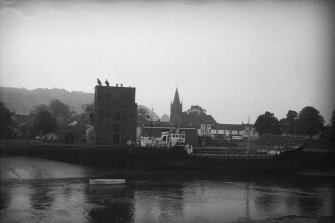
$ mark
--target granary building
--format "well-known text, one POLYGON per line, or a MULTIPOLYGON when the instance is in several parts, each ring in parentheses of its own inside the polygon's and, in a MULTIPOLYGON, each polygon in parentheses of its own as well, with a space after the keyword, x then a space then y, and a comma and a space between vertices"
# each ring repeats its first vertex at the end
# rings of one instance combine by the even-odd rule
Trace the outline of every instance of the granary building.
POLYGON ((123 87, 123 85, 109 86, 101 86, 100 84, 95 87, 95 97, 94 102, 95 106, 94 117, 94 127, 88 129, 90 138, 88 142, 99 144, 125 145, 130 140, 134 142, 136 141, 136 128, 137 106, 135 102, 135 88, 131 87, 123 87))

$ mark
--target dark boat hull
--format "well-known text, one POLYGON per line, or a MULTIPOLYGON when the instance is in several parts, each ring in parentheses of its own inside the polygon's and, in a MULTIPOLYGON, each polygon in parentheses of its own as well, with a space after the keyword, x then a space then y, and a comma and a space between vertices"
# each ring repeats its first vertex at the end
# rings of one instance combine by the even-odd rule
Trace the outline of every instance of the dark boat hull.
POLYGON ((297 168, 300 164, 300 158, 304 147, 300 147, 295 149, 285 151, 278 155, 265 157, 249 156, 200 156, 188 155, 184 150, 180 149, 171 150, 161 149, 137 148, 134 153, 134 151, 130 153, 131 160, 135 162, 137 166, 145 168, 155 169, 178 170, 202 170, 225 171, 257 171, 264 172, 286 170, 297 168))

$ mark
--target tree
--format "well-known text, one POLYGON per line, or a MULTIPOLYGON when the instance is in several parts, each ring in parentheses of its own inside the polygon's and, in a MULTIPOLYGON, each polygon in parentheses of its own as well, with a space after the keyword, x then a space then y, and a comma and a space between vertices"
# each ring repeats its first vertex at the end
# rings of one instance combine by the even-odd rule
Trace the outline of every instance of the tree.
POLYGON ((146 123, 151 119, 152 119, 148 113, 148 112, 145 108, 141 107, 138 106, 137 109, 137 124, 138 126, 142 126, 146 123))
POLYGON ((91 104, 84 104, 81 106, 84 111, 84 113, 83 113, 85 121, 92 125, 94 124, 94 117, 95 107, 94 103, 89 103, 91 104))
POLYGON ((323 132, 322 131, 321 135, 322 138, 326 138, 327 140, 334 141, 335 139, 335 109, 332 113, 332 118, 331 116, 330 124, 325 126, 324 125, 323 132))
POLYGON ((331 122, 330 121, 330 126, 332 130, 333 134, 335 134, 335 109, 332 113, 331 122))
POLYGON ((281 133, 280 126, 278 119, 274 116, 274 114, 267 111, 265 113, 259 116, 258 117, 254 125, 257 132, 258 130, 259 134, 279 134, 281 133))
POLYGON ((48 106, 44 104, 39 104, 41 105, 34 106, 32 112, 31 110, 31 114, 35 114, 35 115, 41 111, 49 111, 49 107, 48 106))
POLYGON ((313 135, 318 134, 322 131, 324 124, 324 119, 320 114, 318 110, 313 107, 309 106, 308 106, 304 108, 299 112, 298 120, 298 124, 297 129, 299 134, 308 135, 310 140, 313 135))
POLYGON ((72 113, 71 112, 69 106, 65 104, 59 100, 58 99, 54 99, 49 102, 49 110, 54 117, 58 117, 62 116, 63 117, 67 117, 71 116, 72 113))
POLYGON ((56 99, 49 101, 49 105, 41 104, 37 106, 34 106, 33 110, 31 111, 30 116, 31 116, 33 120, 35 116, 42 111, 47 111, 51 114, 53 118, 55 118, 59 126, 63 126, 67 124, 70 118, 70 117, 74 115, 74 112, 71 112, 68 105, 64 104, 64 103, 57 99, 56 99))
POLYGON ((57 129, 57 122, 55 118, 53 117, 52 116, 50 112, 45 110, 40 110, 35 116, 33 122, 33 127, 37 133, 38 132, 42 131, 41 132, 44 134, 50 133, 57 129))
POLYGON ((187 114, 196 113, 199 115, 206 115, 206 110, 201 107, 197 105, 192 105, 186 112, 187 114))
POLYGON ((280 123, 281 123, 281 127, 284 133, 289 134, 293 136, 295 134, 297 126, 298 120, 298 113, 295 111, 291 110, 290 109, 286 115, 286 118, 281 120, 280 123))
POLYGON ((13 125, 13 121, 11 112, 5 107, 4 103, 0 101, 0 138, 9 138, 10 130, 13 125))

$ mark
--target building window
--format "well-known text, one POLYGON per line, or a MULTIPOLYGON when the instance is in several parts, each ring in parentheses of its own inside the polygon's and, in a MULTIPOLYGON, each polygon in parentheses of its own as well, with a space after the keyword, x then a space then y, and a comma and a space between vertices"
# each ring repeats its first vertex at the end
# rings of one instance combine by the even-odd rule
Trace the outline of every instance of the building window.
POLYGON ((127 120, 128 118, 128 111, 124 111, 123 114, 123 120, 127 120))
POLYGON ((106 110, 106 117, 111 118, 112 115, 110 110, 106 110))
POLYGON ((207 127, 207 129, 211 129, 211 124, 208 124, 207 127))
POLYGON ((118 124, 114 124, 114 126, 113 131, 118 132, 120 129, 120 125, 118 124))
POLYGON ((205 129, 205 124, 201 124, 201 129, 205 129))
POLYGON ((114 133, 113 136, 113 142, 111 143, 116 144, 120 144, 120 134, 116 133, 114 133))
POLYGON ((102 92, 98 92, 98 99, 103 99, 103 93, 102 92))
POLYGON ((115 112, 114 117, 115 120, 120 120, 120 112, 115 112))
POLYGON ((102 109, 99 109, 98 116, 102 118, 104 117, 104 114, 102 109))
POLYGON ((126 92, 122 92, 121 95, 121 100, 125 102, 128 101, 129 98, 127 93, 126 92))

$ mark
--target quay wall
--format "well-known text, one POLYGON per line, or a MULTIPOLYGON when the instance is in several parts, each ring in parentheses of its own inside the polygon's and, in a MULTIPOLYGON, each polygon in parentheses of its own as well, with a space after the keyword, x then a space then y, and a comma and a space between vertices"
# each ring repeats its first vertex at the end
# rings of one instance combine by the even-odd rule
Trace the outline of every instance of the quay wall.
POLYGON ((102 145, 71 144, 33 144, 28 144, 15 145, 11 144, 0 144, 0 156, 28 156, 39 157, 62 161, 81 164, 90 165, 109 165, 122 166, 126 164, 127 160, 127 154, 128 148, 120 146, 102 145))
MULTIPOLYGON (((0 142, 0 156, 28 156, 41 157, 68 162, 92 165, 112 165, 123 166, 127 165, 128 157, 128 149, 124 146, 102 145, 74 144, 54 144, 42 143, 32 140, 18 143, 8 142, 0 142)), ((301 158, 301 168, 310 168, 335 167, 335 150, 318 148, 314 147, 315 148, 305 148, 301 158)), ((194 150, 201 149, 201 150, 214 149, 211 147, 194 147, 194 150)), ((216 149, 220 149, 219 147, 215 147, 216 149)))

